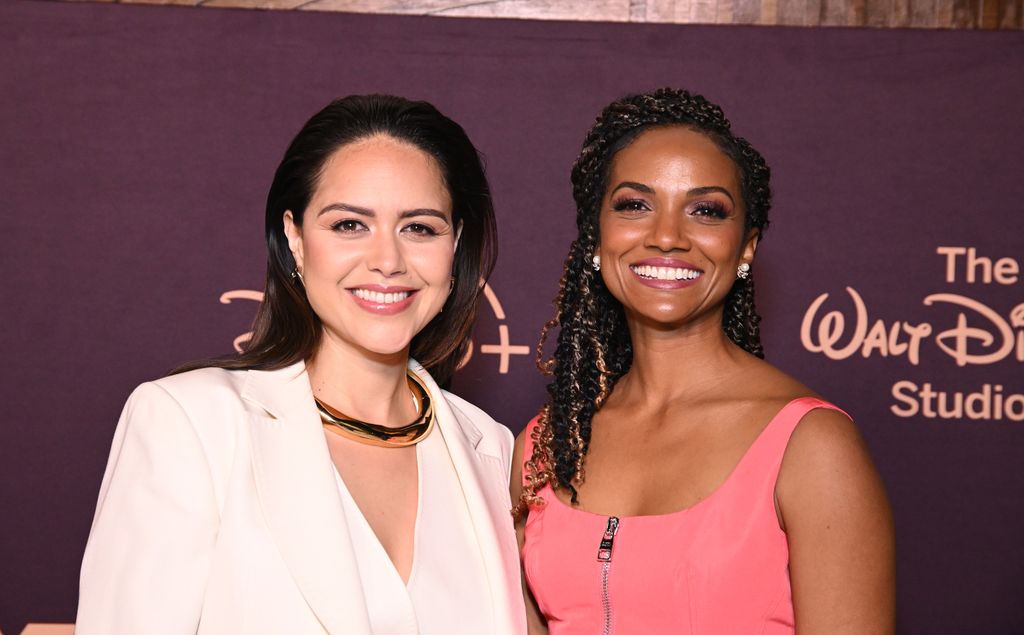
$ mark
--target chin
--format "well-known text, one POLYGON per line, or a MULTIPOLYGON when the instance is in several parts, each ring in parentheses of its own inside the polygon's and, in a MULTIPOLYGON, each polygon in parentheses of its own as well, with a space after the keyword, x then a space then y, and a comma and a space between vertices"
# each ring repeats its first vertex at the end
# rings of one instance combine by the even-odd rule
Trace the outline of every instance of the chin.
POLYGON ((406 336, 395 336, 394 334, 381 337, 372 337, 362 338, 354 342, 359 347, 371 354, 377 356, 389 357, 401 354, 408 354, 412 338, 412 334, 406 334, 406 336))
POLYGON ((325 335, 337 345, 355 352, 360 352, 368 357, 390 357, 407 354, 416 331, 409 325, 366 322, 367 321, 349 318, 340 320, 334 325, 324 323, 325 335))
POLYGON ((635 318, 652 326, 667 329, 673 329, 685 323, 693 317, 692 313, 677 310, 667 311, 663 311, 653 310, 655 311, 635 312, 635 318))

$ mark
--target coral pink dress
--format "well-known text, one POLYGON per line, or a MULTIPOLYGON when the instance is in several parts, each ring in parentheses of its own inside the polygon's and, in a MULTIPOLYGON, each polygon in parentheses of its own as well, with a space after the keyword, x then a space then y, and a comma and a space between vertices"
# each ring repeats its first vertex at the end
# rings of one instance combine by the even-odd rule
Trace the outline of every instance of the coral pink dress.
MULTIPOLYGON (((778 472, 789 438, 804 414, 815 408, 839 409, 816 398, 799 398, 786 405, 763 430, 722 485, 708 497, 687 509, 663 515, 620 517, 599 515, 572 508, 559 500, 549 485, 539 492, 548 504, 529 509, 522 555, 526 579, 548 623, 550 635, 636 635, 645 634, 779 635, 795 633, 786 534, 780 529, 774 505, 774 491, 778 472)), ((527 434, 525 457, 532 454, 532 441, 527 434)))

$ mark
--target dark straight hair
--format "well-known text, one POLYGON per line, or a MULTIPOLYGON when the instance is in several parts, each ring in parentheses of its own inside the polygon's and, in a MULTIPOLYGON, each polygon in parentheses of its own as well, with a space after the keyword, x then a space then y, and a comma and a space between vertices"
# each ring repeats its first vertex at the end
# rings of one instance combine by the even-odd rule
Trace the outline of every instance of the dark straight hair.
POLYGON ((418 148, 436 159, 452 201, 454 226, 462 225, 461 235, 453 261, 454 286, 441 312, 413 338, 410 352, 442 386, 448 383, 469 346, 469 337, 483 285, 493 269, 497 254, 496 227, 490 191, 480 155, 462 128, 427 102, 386 95, 354 95, 335 100, 311 118, 293 139, 278 167, 267 198, 265 224, 268 258, 264 297, 254 321, 252 337, 239 355, 192 362, 175 369, 172 374, 203 367, 272 370, 310 359, 318 347, 322 332, 321 321, 311 308, 301 283, 293 278, 295 263, 284 232, 283 215, 289 209, 299 227, 328 159, 341 147, 366 138, 385 135, 418 148))

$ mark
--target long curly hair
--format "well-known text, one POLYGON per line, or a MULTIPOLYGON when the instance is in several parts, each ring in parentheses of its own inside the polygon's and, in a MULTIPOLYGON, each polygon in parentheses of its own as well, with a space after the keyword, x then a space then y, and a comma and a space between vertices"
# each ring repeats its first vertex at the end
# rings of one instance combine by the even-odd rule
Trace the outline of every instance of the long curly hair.
MULTIPOLYGON (((582 484, 593 415, 602 407, 618 379, 628 371, 632 362, 632 345, 622 305, 608 291, 601 277, 590 264, 599 242, 599 214, 613 158, 643 132, 657 127, 682 126, 706 135, 738 168, 747 229, 767 229, 771 195, 769 184, 770 172, 764 158, 744 139, 734 135, 722 109, 701 96, 682 90, 663 88, 651 93, 627 96, 607 106, 587 135, 570 176, 577 210, 578 236, 570 246, 555 302, 556 314, 543 328, 537 351, 537 365, 554 379, 547 386, 549 397, 531 434, 534 449, 524 465, 525 487, 514 511, 519 518, 532 506, 545 503, 538 493, 546 484, 567 489, 573 504, 577 503, 577 485, 582 484), (544 348, 550 330, 560 328, 553 358, 544 361, 544 348)), ((735 344, 757 357, 764 358, 759 331, 760 318, 755 309, 753 277, 736 280, 725 301, 722 328, 735 344)))

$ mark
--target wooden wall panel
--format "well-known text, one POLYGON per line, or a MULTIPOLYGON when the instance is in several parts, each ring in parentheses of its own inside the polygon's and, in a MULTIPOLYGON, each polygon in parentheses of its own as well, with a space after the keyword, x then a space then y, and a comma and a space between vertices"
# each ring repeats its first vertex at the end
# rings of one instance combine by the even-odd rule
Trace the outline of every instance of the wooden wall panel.
POLYGON ((829 26, 888 28, 1024 29, 1024 0, 475 0, 89 0, 87 1, 151 4, 176 4, 197 6, 444 16, 657 23, 829 26))

